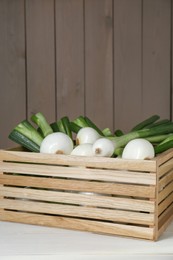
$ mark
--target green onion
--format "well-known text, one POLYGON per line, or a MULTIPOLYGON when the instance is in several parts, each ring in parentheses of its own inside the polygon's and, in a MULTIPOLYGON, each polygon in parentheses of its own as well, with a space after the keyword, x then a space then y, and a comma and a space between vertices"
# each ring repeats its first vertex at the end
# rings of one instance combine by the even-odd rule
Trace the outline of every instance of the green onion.
POLYGON ((84 118, 86 122, 88 125, 88 127, 92 127, 93 128, 102 136, 103 136, 103 132, 92 122, 89 118, 85 116, 84 118))
POLYGON ((172 122, 168 119, 162 119, 164 120, 160 120, 149 125, 148 125, 145 127, 143 128, 150 128, 165 124, 169 124, 172 122))
POLYGON ((142 129, 148 125, 152 124, 153 123, 159 119, 161 117, 158 115, 154 115, 150 117, 141 122, 132 128, 131 131, 137 131, 142 129))
POLYGON ((82 116, 77 117, 75 120, 71 121, 80 127, 83 128, 84 127, 88 127, 88 125, 84 117, 82 116))
POLYGON ((39 152, 40 150, 40 149, 39 145, 38 145, 31 140, 27 137, 21 133, 14 129, 13 129, 11 133, 10 133, 8 137, 13 141, 19 144, 24 147, 33 152, 39 152))
POLYGON ((66 116, 64 117, 61 118, 61 119, 65 133, 72 139, 72 131, 71 131, 69 118, 66 116))
POLYGON ((72 132, 76 133, 80 132, 78 131, 83 127, 81 127, 75 123, 74 122, 70 122, 70 128, 72 132))
POLYGON ((154 147, 155 153, 156 154, 161 153, 171 148, 173 148, 173 140, 169 140, 165 142, 163 142, 154 147))
POLYGON ((42 133, 43 137, 45 137, 49 134, 54 132, 53 131, 51 127, 48 123, 46 119, 43 114, 39 112, 39 113, 32 115, 31 118, 32 121, 37 124, 40 129, 42 133))
POLYGON ((50 124, 50 125, 53 130, 53 132, 59 132, 59 128, 57 124, 57 122, 54 122, 50 124))
POLYGON ((173 134, 165 134, 161 135, 158 135, 147 137, 145 139, 152 143, 159 143, 163 141, 170 136, 173 136, 173 134))
POLYGON ((122 136, 118 137, 108 137, 114 142, 115 146, 115 149, 119 147, 122 147, 126 145, 129 141, 134 139, 137 138, 144 138, 156 135, 166 134, 173 133, 173 123, 172 123, 168 125, 163 125, 159 126, 149 129, 144 129, 136 131, 130 132, 122 136))
POLYGON ((116 130, 115 130, 114 134, 116 135, 114 136, 120 137, 118 136, 123 136, 124 134, 122 130, 118 129, 116 130))
POLYGON ((17 125, 14 129, 25 136, 29 139, 35 143, 39 146, 40 146, 42 141, 43 141, 43 138, 38 132, 27 120, 23 120, 22 122, 17 125))
POLYGON ((102 130, 103 135, 106 137, 113 136, 113 135, 110 129, 108 128, 106 128, 102 130))

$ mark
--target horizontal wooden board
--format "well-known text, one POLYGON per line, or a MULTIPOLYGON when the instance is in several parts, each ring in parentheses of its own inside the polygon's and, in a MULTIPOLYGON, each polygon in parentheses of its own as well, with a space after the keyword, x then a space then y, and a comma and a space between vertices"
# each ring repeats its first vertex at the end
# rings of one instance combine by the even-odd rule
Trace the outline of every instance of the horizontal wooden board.
POLYGON ((66 205, 51 203, 47 203, 32 201, 24 200, 2 199, 0 202, 0 207, 1 209, 16 210, 28 212, 42 213, 49 214, 53 214, 58 215, 75 217, 91 219, 98 219, 106 221, 113 221, 130 223, 146 225, 153 225, 154 223, 154 214, 150 214, 137 212, 118 210, 109 209, 105 209, 93 207, 66 205))
POLYGON ((33 187, 50 189, 69 190, 75 191, 94 192, 104 194, 109 194, 127 196, 135 196, 145 198, 155 198, 155 186, 149 186, 135 185, 115 183, 108 183, 92 181, 83 181, 67 179, 63 179, 45 178, 41 177, 41 178, 38 177, 36 178, 28 176, 29 177, 13 175, 13 176, 4 175, 0 175, 0 184, 5 184, 7 185, 29 187, 27 186, 33 187))
POLYGON ((90 167, 103 168, 112 169, 127 170, 131 170, 155 172, 156 170, 156 161, 154 160, 125 160, 117 158, 95 157, 72 156, 68 155, 60 155, 50 154, 52 155, 44 154, 27 152, 9 151, 0 150, 0 160, 4 161, 27 162, 47 164, 64 165, 75 166, 73 165, 90 167))
POLYGON ((32 224, 44 225, 48 226, 64 228, 76 230, 79 230, 100 233, 105 233, 109 234, 140 238, 147 239, 153 239, 154 235, 154 228, 152 227, 143 227, 139 226, 118 224, 110 223, 106 223, 98 221, 92 221, 88 220, 71 218, 67 217, 49 216, 36 214, 17 212, 3 211, 0 215, 0 219, 2 220, 16 222, 32 224))
POLYGON ((44 190, 32 189, 28 187, 26 188, 5 187, 1 187, 0 192, 0 196, 7 197, 25 199, 53 202, 57 202, 61 203, 81 205, 98 207, 129 210, 147 212, 154 213, 154 205, 155 207, 154 201, 134 199, 132 198, 126 198, 107 196, 105 195, 101 196, 96 193, 87 193, 83 192, 75 193, 70 192, 52 191, 44 190))
POLYGON ((156 184, 156 174, 152 173, 129 171, 101 169, 87 168, 80 166, 82 167, 72 167, 54 166, 30 164, 21 164, 23 163, 18 164, 14 163, 0 162, 0 170, 4 172, 11 173, 19 173, 27 175, 29 174, 32 175, 45 176, 58 177, 69 178, 89 180, 95 180, 113 182, 131 183, 148 185, 152 185, 156 184))

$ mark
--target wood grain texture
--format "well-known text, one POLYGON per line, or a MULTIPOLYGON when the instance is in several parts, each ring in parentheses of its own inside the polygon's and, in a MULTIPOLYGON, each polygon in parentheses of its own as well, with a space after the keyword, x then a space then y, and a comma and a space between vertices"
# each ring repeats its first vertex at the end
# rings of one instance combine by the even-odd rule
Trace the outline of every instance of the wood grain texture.
POLYGON ((141 54, 142 34, 141 30, 142 8, 142 0, 114 0, 114 121, 114 125, 115 129, 120 128, 125 131, 130 130, 136 123, 140 121, 141 117, 142 91, 141 78, 142 80, 141 70, 141 66, 142 58, 141 54))
POLYGON ((83 230, 82 226, 77 227, 79 222, 86 221, 87 225, 85 230, 95 232, 100 232, 100 229, 95 229, 91 224, 102 225, 102 233, 110 233, 109 229, 106 228, 107 224, 111 224, 112 229, 112 234, 128 236, 127 230, 132 224, 134 229, 129 235, 133 237, 147 238, 156 241, 172 219, 173 192, 172 156, 173 151, 171 149, 152 160, 127 160, 112 158, 102 158, 84 157, 61 155, 52 155, 23 152, 15 149, 8 151, 0 150, 0 183, 1 187, 0 194, 0 220, 48 225, 50 224, 45 219, 45 214, 49 220, 55 221, 52 226, 83 230), (144 229, 152 232, 148 237, 143 234, 144 229), (69 225, 65 225, 62 221, 70 219, 69 225), (25 219, 16 218, 19 212, 25 219), (34 215, 33 222, 27 220, 34 215), (134 181, 137 174, 141 176, 134 181), (133 232, 137 227, 139 233, 133 232), (152 168, 146 170, 144 166, 152 168), (87 226, 91 223, 90 227, 87 226))
POLYGON ((57 191, 36 189, 34 190, 30 187, 23 188, 15 187, 1 187, 0 192, 0 196, 10 197, 13 198, 28 200, 37 200, 47 202, 52 202, 70 204, 80 205, 84 206, 97 207, 107 208, 117 210, 130 210, 138 212, 140 211, 154 213, 154 208, 155 206, 154 201, 134 199, 128 198, 123 198, 115 197, 103 194, 102 195, 95 193, 80 192, 76 193, 77 192, 71 192, 57 191))
POLYGON ((31 162, 33 165, 33 167, 37 168, 37 164, 41 163, 42 164, 47 164, 51 165, 52 164, 56 165, 69 166, 77 166, 77 169, 79 169, 78 166, 91 167, 93 167, 99 169, 108 169, 136 171, 143 172, 143 171, 150 172, 156 172, 156 161, 154 160, 128 160, 117 158, 95 157, 74 156, 70 155, 45 154, 26 152, 0 150, 0 159, 1 161, 22 162, 26 163, 27 162, 31 162))
POLYGON ((172 75, 171 38, 173 34, 171 30, 172 26, 171 0, 85 0, 81 1, 75 0, 40 0, 36 1, 32 0, 1 0, 0 5, 0 30, 1 34, 0 45, 0 74, 1 78, 0 99, 0 116, 1 120, 0 129, 0 148, 7 148, 13 144, 8 138, 9 132, 18 122, 36 112, 40 111, 44 113, 49 122, 64 115, 74 118, 81 114, 85 114, 95 121, 101 128, 108 127, 112 129, 122 128, 124 131, 128 131, 135 124, 152 114, 157 113, 164 118, 172 117, 172 92, 171 79, 172 75))
POLYGON ((55 91, 55 63, 54 24, 54 1, 40 0, 36 1, 32 0, 26 0, 26 33, 27 70, 27 107, 28 115, 29 119, 32 113, 43 112, 47 119, 50 123, 55 120, 55 104, 56 100, 55 91))
POLYGON ((85 99, 86 109, 85 107, 86 115, 88 116, 101 128, 109 127, 113 130, 113 70, 112 63, 113 59, 112 38, 113 29, 112 14, 112 0, 86 0, 85 3, 85 99))
POLYGON ((159 115, 164 118, 170 118, 170 50, 171 34, 170 36, 171 26, 170 22, 171 20, 171 0, 144 0, 143 3, 143 65, 142 102, 142 111, 143 117, 145 117, 155 113, 159 115))
POLYGON ((25 70, 25 39, 24 16, 24 1, 22 0, 17 1, 3 0, 0 3, 0 58, 0 100, 0 147, 3 148, 11 147, 14 143, 8 139, 8 136, 11 131, 26 115, 26 90, 25 77, 26 79, 25 70))
POLYGON ((0 218, 2 220, 10 221, 15 222, 27 223, 41 225, 51 226, 69 229, 80 230, 98 233, 117 234, 122 236, 133 237, 148 239, 153 239, 154 230, 153 228, 143 227, 131 225, 116 224, 112 223, 106 223, 99 221, 91 221, 83 219, 71 218, 67 217, 49 216, 36 214, 32 214, 19 212, 14 212, 4 211, 0 218))
POLYGON ((83 1, 73 0, 74 1, 68 0, 65 1, 61 0, 55 0, 56 26, 56 70, 57 94, 56 98, 57 102, 57 114, 58 118, 66 115, 73 119, 81 114, 84 114, 84 47, 83 14, 83 1))

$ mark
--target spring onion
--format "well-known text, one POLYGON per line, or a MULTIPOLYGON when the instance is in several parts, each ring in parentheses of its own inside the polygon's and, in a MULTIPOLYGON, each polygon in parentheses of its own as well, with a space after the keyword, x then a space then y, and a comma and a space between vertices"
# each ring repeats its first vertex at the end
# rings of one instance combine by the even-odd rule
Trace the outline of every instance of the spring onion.
POLYGON ((96 156, 111 157, 113 155, 114 151, 114 146, 112 141, 108 139, 103 137, 104 138, 101 138, 97 139, 93 145, 93 154, 96 156))
POLYGON ((141 122, 135 126, 133 127, 131 131, 137 131, 142 129, 148 125, 152 124, 153 123, 159 119, 161 117, 158 115, 154 115, 150 117, 141 122))
POLYGON ((173 133, 173 123, 170 124, 166 125, 168 124, 163 125, 148 129, 144 129, 136 131, 133 131, 123 135, 124 136, 116 137, 109 137, 109 139, 113 141, 115 146, 115 149, 119 147, 123 147, 124 146, 130 141, 137 138, 145 138, 156 135, 168 134, 173 133))
POLYGON ((39 112, 39 113, 34 114, 31 116, 31 120, 35 123, 37 124, 40 129, 42 133, 43 137, 45 137, 51 133, 53 133, 53 131, 51 127, 48 123, 45 117, 42 113, 39 112))
POLYGON ((40 153, 44 153, 69 154, 72 152, 73 148, 73 142, 71 138, 67 135, 61 132, 56 132, 58 133, 53 133, 46 136, 43 140, 40 147, 40 153))
POLYGON ((150 159, 154 158, 155 154, 154 148, 152 144, 148 141, 146 139, 138 138, 136 139, 134 139, 128 142, 123 151, 122 156, 123 159, 150 159))
POLYGON ((72 150, 71 155, 82 156, 93 156, 93 153, 92 146, 93 148, 92 144, 86 143, 82 144, 81 144, 77 146, 72 150))
POLYGON ((77 145, 85 143, 89 143, 93 144, 95 141, 101 137, 96 130, 90 127, 83 127, 85 128, 81 128, 77 134, 76 137, 76 143, 77 145))

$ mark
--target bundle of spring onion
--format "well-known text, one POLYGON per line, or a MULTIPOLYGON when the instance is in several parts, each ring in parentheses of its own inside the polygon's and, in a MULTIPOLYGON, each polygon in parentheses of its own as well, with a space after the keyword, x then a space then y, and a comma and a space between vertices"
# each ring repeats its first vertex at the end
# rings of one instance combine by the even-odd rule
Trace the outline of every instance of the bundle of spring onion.
POLYGON ((47 153, 68 154, 82 156, 92 156, 121 157, 127 159, 147 159, 152 158, 159 153, 160 153, 173 147, 173 122, 167 119, 160 120, 160 116, 154 115, 141 122, 132 128, 129 132, 124 134, 119 128, 113 134, 109 128, 101 130, 86 116, 79 116, 71 122, 67 116, 62 117, 57 121, 49 124, 44 115, 41 112, 31 115, 31 122, 25 119, 14 128, 9 135, 10 139, 26 148, 30 151, 35 152, 47 153), (33 126, 35 123, 36 127, 33 126))

